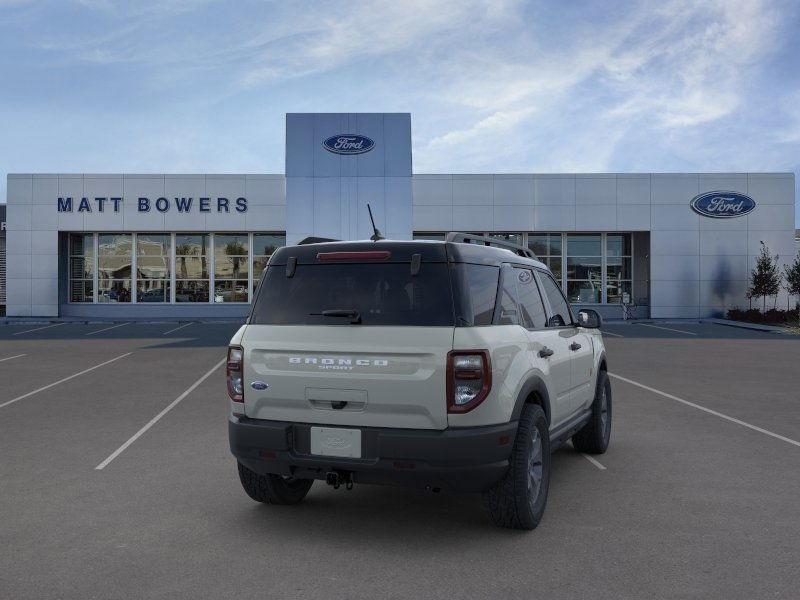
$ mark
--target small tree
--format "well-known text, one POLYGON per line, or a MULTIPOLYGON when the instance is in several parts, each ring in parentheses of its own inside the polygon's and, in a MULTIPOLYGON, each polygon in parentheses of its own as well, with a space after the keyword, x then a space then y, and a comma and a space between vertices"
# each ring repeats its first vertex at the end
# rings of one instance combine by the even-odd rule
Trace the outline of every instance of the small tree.
MULTIPOLYGON (((795 296, 800 297, 800 253, 799 251, 792 265, 784 265, 785 288, 790 296, 794 295, 795 296)), ((789 309, 789 301, 787 298, 787 309, 789 309)), ((797 299, 796 300, 796 304, 800 304, 797 299)))
POLYGON ((748 297, 762 297, 762 310, 766 313, 766 297, 775 295, 776 303, 781 283, 781 276, 778 265, 778 259, 777 255, 774 257, 770 255, 768 247, 761 240, 761 250, 757 260, 756 267, 751 273, 751 277, 750 286, 748 290, 748 297))

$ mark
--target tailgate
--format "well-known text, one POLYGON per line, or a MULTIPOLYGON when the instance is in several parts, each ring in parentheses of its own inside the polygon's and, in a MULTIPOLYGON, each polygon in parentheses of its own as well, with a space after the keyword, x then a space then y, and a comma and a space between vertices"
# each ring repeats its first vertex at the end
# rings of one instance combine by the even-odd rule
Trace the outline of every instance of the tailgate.
POLYGON ((453 327, 248 325, 242 340, 244 351, 244 391, 245 413, 250 418, 297 422, 355 426, 430 429, 447 428, 445 385, 446 357, 453 344, 453 327), (268 385, 265 390, 254 389, 262 383, 268 385))

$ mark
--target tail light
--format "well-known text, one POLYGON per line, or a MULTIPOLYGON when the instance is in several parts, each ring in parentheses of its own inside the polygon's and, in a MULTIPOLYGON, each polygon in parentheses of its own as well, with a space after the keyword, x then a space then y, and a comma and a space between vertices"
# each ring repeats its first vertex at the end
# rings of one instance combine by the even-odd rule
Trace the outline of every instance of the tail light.
POLYGON ((448 353, 447 374, 447 404, 449 413, 463 413, 468 412, 480 404, 488 395, 491 388, 491 364, 488 350, 457 350, 448 353))
POLYGON ((243 402, 243 349, 239 346, 230 346, 228 349, 226 373, 228 395, 233 402, 243 402))

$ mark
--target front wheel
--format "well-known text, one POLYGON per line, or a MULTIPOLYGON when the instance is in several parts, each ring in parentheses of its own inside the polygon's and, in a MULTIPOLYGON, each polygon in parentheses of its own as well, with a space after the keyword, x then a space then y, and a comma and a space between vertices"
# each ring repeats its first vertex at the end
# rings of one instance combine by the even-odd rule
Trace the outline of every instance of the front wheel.
POLYGON ((582 429, 572 437, 573 446, 577 451, 590 454, 602 454, 606 452, 610 440, 612 412, 612 399, 610 381, 606 372, 601 370, 598 374, 598 378, 595 396, 592 406, 590 419, 582 429))
POLYGON ((262 475, 251 470, 237 462, 240 481, 246 493, 255 501, 270 504, 284 505, 297 504, 303 500, 314 483, 314 479, 305 479, 285 478, 279 475, 272 474, 262 475))
POLYGON ((510 467, 504 478, 483 495, 484 503, 494 524, 503 527, 526 530, 532 530, 539 524, 545 509, 549 487, 551 457, 548 425, 546 417, 540 406, 532 404, 526 404, 523 409, 510 459, 510 467))

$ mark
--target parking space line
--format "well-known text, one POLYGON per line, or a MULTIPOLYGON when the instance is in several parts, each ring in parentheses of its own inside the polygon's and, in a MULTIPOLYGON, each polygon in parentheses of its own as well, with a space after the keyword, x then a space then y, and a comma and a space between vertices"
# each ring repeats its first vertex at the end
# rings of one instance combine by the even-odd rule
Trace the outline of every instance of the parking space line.
POLYGON ((0 408, 4 407, 29 397, 43 391, 87 373, 109 364, 132 354, 131 351, 99 364, 64 378, 8 401, 0 404, 0 408))
POLYGON ((19 332, 12 334, 14 336, 21 335, 27 333, 38 331, 51 328, 57 327, 66 324, 64 323, 57 323, 55 324, 49 325, 32 329, 19 332))
POLYGON ((605 330, 601 330, 601 333, 604 335, 608 335, 616 337, 625 337, 625 336, 605 330))
POLYGON ((583 453, 581 453, 582 456, 593 465, 599 469, 600 470, 607 470, 607 468, 594 458, 591 456, 587 454, 583 453))
POLYGON ((226 362, 226 358, 223 358, 213 367, 166 407, 103 461, 95 467, 95 470, 102 470, 161 419, 165 415, 192 392, 226 362))
POLYGON ((743 421, 730 416, 683 399, 673 395, 656 389, 626 378, 612 373, 608 373, 609 376, 675 401, 742 426, 785 442, 795 446, 800 447, 800 442, 743 421))
POLYGON ((189 326, 190 325, 194 324, 194 322, 190 322, 185 324, 165 332, 161 335, 166 335, 170 333, 174 332, 189 326))
POLYGON ((85 334, 87 336, 96 334, 102 332, 106 331, 120 327, 130 324, 131 323, 127 322, 125 323, 119 324, 98 330, 90 332, 85 334))
POLYGON ((2 362, 10 360, 21 357, 27 356, 27 354, 19 354, 17 355, 16 355, 0 359, 0 362, 2 362))
POLYGON ((643 323, 639 323, 639 325, 658 329, 690 335, 697 336, 699 333, 675 329, 667 327, 643 323))

